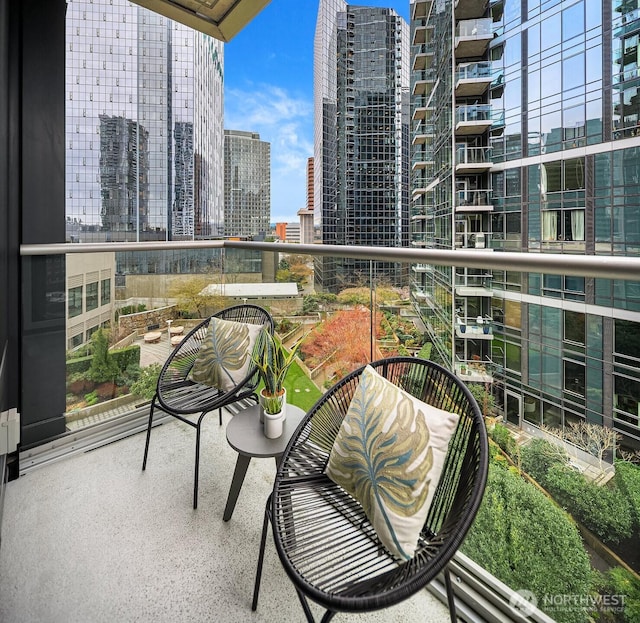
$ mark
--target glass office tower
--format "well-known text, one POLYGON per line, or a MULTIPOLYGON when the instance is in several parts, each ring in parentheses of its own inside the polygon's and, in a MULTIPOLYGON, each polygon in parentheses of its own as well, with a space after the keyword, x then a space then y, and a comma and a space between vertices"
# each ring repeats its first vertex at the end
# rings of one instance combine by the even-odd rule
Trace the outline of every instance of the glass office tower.
POLYGON ((260 140, 259 133, 231 130, 224 130, 224 193, 225 205, 224 216, 226 236, 235 236, 250 237, 267 234, 270 227, 270 143, 260 140))
MULTIPOLYGON (((314 198, 315 211, 324 244, 386 246, 409 246, 408 206, 409 120, 409 32, 407 23, 391 9, 354 6, 338 0, 321 0, 316 27, 314 58, 315 101, 314 198)), ((335 291, 369 279, 369 263, 361 260, 326 258, 316 262, 315 283, 320 290, 335 291)), ((392 263, 376 263, 376 277, 401 286, 407 281, 404 269, 392 263)))
POLYGON ((412 1, 412 244, 432 248, 473 250, 479 254, 504 252, 504 271, 491 271, 414 265, 412 272, 412 296, 426 323, 440 359, 465 380, 491 384, 508 421, 519 427, 561 426, 584 420, 615 428, 623 437, 623 445, 637 447, 640 442, 640 283, 541 274, 525 276, 509 269, 508 252, 635 255, 640 252, 640 132, 638 62, 640 19, 637 2, 618 0, 528 0, 436 2, 417 0, 412 1))
POLYGON ((67 239, 74 241, 132 241, 206 238, 221 235, 223 230, 223 46, 221 42, 123 0, 71 0, 68 4, 66 19, 66 191, 67 239))

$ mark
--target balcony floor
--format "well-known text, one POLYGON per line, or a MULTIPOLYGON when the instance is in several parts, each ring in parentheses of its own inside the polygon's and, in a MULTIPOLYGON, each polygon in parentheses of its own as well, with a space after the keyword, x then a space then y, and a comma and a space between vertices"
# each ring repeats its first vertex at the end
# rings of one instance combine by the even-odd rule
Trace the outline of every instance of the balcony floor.
MULTIPOLYGON (((105 623, 133 621, 144 622, 298 622, 304 619, 298 599, 278 560, 269 536, 258 612, 252 613, 250 608, 264 505, 273 481, 275 462, 267 459, 252 460, 232 519, 225 524, 222 515, 237 455, 228 445, 213 413, 203 427, 199 503, 199 509, 192 510, 192 486, 195 431, 176 420, 153 429, 146 473, 141 471, 145 435, 137 434, 112 444, 35 469, 7 485, 0 552, 0 620, 4 623, 105 623)), ((443 623, 449 620, 447 608, 425 590, 394 608, 365 615, 338 614, 336 621, 394 622, 399 620, 443 623)))

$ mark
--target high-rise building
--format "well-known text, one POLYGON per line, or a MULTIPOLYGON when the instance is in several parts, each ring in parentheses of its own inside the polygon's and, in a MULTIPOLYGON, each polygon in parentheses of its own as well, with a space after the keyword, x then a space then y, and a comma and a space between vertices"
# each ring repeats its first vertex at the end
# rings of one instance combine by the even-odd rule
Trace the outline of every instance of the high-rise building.
POLYGON ((85 241, 152 240, 189 239, 222 235, 223 228, 223 43, 124 0, 69 0, 66 17, 66 206, 68 239, 85 241))
POLYGON ((314 243, 315 236, 314 219, 314 160, 311 156, 307 161, 307 194, 305 207, 298 210, 297 215, 299 216, 300 230, 300 243, 305 244, 310 244, 314 243))
POLYGON ((437 249, 462 249, 479 254, 503 253, 504 270, 415 265, 412 271, 412 292, 435 346, 433 353, 466 381, 491 384, 508 421, 519 427, 561 427, 584 421, 610 426, 623 435, 625 446, 640 445, 640 282, 544 274, 524 274, 509 268, 509 252, 638 255, 640 249, 640 89, 637 80, 640 24, 636 3, 619 0, 497 2, 413 0, 412 5, 412 245, 437 249))
POLYGON ((224 201, 225 235, 230 236, 252 236, 263 235, 269 230, 270 220, 270 143, 260 140, 259 133, 231 130, 224 130, 224 201))
MULTIPOLYGON (((400 247, 409 245, 408 188, 409 158, 409 31, 407 23, 391 9, 354 6, 340 0, 320 0, 314 44, 315 120, 314 161, 314 211, 323 244, 400 247)), ((315 283, 319 289, 329 291, 356 284, 364 277, 369 278, 369 262, 345 258, 321 258, 316 262, 315 283)), ((403 268, 397 264, 377 262, 376 276, 400 285, 407 277, 403 268)))

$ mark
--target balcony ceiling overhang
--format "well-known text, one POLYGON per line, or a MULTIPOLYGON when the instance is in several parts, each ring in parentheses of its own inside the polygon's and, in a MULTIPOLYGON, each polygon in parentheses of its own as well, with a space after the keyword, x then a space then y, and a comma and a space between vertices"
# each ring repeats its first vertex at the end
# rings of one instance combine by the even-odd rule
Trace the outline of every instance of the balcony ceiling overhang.
POLYGON ((228 42, 237 34, 268 4, 271 0, 131 0, 132 2, 159 14, 223 41, 228 42))

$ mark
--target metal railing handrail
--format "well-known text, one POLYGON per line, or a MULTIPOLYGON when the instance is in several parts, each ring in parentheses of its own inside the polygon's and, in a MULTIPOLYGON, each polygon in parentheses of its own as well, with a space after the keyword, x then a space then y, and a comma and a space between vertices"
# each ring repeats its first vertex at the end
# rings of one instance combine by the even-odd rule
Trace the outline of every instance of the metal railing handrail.
POLYGON ((581 255, 527 252, 497 252, 480 256, 473 251, 446 249, 419 249, 407 247, 387 247, 286 243, 220 240, 199 240, 195 241, 176 241, 88 243, 26 244, 20 246, 20 255, 24 257, 73 253, 87 253, 145 251, 162 251, 192 249, 246 249, 260 251, 326 256, 336 256, 375 261, 417 263, 447 266, 464 266, 471 268, 568 275, 610 279, 640 280, 640 257, 622 257, 606 255, 581 255))

